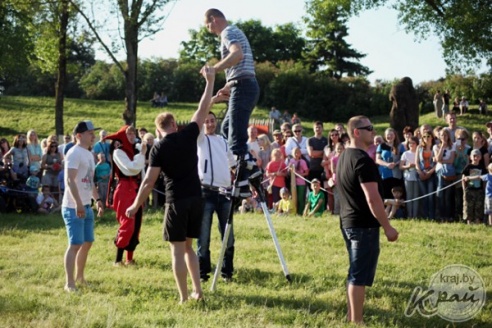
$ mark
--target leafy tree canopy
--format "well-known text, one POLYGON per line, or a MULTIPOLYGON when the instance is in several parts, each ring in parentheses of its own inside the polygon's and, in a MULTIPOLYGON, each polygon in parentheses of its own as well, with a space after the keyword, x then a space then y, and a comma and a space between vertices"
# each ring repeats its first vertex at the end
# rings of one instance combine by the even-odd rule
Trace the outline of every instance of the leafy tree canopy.
MULTIPOLYGON (((275 64, 280 61, 291 60, 300 60, 305 44, 305 42, 301 35, 301 31, 292 23, 270 27, 265 26, 258 20, 248 20, 244 22, 240 21, 234 24, 243 31, 248 38, 252 49, 254 58, 256 62, 263 62, 268 61, 275 64)), ((189 31, 190 37, 190 41, 181 42, 182 47, 180 54, 180 61, 205 63, 212 58, 220 58, 220 37, 210 33, 203 25, 198 31, 193 29, 189 31)))
POLYGON ((335 6, 343 8, 350 15, 356 15, 365 10, 388 6, 398 11, 398 18, 399 22, 407 32, 413 33, 420 40, 434 35, 440 40, 443 51, 443 55, 450 71, 457 71, 477 67, 483 59, 487 60, 487 65, 492 66, 492 8, 490 0, 447 0, 443 1, 433 0, 309 0, 326 7, 335 6))

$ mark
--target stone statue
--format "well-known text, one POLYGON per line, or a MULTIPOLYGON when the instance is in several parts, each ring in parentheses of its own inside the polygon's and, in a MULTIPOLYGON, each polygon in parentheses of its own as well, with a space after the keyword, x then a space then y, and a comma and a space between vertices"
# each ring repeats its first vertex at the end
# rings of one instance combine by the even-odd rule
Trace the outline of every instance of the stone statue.
POLYGON ((406 126, 410 126, 415 129, 419 127, 419 114, 418 101, 415 89, 414 89, 412 80, 408 77, 404 77, 396 84, 392 88, 389 97, 390 101, 392 101, 392 106, 390 114, 390 126, 396 130, 400 139, 403 140, 403 128, 406 126))

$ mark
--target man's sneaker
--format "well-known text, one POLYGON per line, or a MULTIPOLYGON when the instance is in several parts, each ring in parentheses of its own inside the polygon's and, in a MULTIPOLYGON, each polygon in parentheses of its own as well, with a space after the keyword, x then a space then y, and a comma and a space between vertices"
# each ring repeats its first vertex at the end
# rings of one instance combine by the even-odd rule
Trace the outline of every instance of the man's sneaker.
POLYGON ((261 178, 262 174, 256 163, 256 159, 249 153, 238 158, 238 162, 237 169, 239 174, 236 178, 236 181, 233 188, 233 196, 244 198, 252 197, 252 193, 250 189, 249 183, 251 179, 256 179, 261 178))

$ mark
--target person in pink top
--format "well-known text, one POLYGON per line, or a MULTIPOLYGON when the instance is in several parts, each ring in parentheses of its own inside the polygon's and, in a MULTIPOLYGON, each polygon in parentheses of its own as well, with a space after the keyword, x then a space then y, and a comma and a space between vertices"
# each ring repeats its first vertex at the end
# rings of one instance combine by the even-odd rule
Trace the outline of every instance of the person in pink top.
POLYGON ((280 198, 280 189, 286 186, 285 177, 287 174, 286 165, 283 160, 282 154, 280 149, 272 149, 271 161, 266 165, 266 175, 270 180, 271 185, 272 183, 272 189, 273 203, 279 202, 280 198))
POLYGON ((297 214, 302 215, 305 206, 306 192, 306 183, 303 177, 309 176, 309 169, 307 164, 304 159, 302 159, 301 155, 301 151, 299 147, 295 147, 292 151, 292 158, 288 161, 288 166, 295 170, 296 176, 297 203, 297 214))

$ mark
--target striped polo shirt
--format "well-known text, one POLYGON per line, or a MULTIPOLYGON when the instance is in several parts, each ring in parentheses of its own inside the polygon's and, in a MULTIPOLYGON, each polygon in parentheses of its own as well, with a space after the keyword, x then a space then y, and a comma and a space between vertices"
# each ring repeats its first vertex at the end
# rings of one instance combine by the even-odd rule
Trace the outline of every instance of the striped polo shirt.
POLYGON ((243 54, 243 58, 239 63, 225 70, 227 82, 238 78, 253 77, 255 76, 254 64, 252 51, 248 40, 245 35, 240 29, 233 25, 228 25, 221 33, 221 55, 223 59, 228 56, 230 52, 228 50, 233 43, 239 43, 242 49, 243 54))

